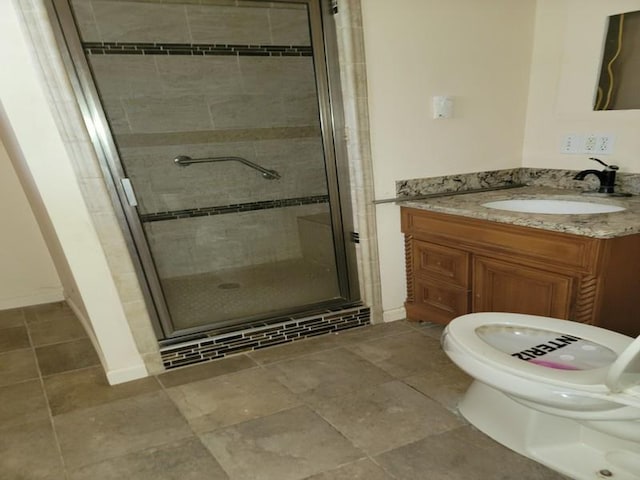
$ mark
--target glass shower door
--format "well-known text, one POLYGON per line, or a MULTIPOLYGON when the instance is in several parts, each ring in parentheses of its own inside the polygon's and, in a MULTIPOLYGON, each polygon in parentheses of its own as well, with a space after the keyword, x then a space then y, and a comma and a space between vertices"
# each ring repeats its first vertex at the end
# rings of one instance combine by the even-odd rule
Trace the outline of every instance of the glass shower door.
POLYGON ((332 147, 326 131, 329 122, 327 92, 323 90, 324 59, 318 55, 319 8, 316 1, 273 2, 237 1, 233 7, 226 2, 167 2, 100 0, 71 0, 83 50, 122 166, 136 196, 138 217, 153 266, 147 265, 147 276, 154 275, 170 319, 164 319, 166 335, 269 318, 346 299, 344 248, 332 147))

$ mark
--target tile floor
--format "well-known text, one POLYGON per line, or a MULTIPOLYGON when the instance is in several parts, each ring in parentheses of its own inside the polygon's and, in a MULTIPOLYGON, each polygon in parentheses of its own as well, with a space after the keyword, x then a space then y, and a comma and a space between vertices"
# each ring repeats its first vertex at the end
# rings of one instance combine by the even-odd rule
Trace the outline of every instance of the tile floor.
POLYGON ((455 403, 470 381, 442 354, 438 342, 440 327, 397 322, 320 337, 185 368, 122 385, 108 387, 88 338, 70 310, 63 303, 0 312, 0 478, 4 480, 122 480, 188 480, 192 479, 311 480, 352 479, 382 480, 457 479, 473 480, 502 479, 551 480, 565 478, 506 449, 479 433, 455 413, 455 403))

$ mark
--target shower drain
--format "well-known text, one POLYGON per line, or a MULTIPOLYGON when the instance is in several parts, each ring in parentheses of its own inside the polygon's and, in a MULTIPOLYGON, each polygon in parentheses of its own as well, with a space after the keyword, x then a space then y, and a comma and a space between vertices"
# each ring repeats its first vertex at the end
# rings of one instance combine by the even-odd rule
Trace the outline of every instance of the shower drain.
POLYGON ((227 290, 228 289, 236 289, 240 288, 241 285, 238 283, 231 282, 229 283, 223 283, 218 285, 218 288, 227 290))

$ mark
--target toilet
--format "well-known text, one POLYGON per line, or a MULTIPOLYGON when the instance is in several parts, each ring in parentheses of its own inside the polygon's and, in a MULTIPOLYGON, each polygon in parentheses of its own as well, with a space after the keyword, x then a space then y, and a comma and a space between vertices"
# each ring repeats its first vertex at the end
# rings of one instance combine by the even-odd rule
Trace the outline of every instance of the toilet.
POLYGON ((577 480, 609 478, 616 480, 640 480, 640 340, 594 326, 559 319, 514 313, 483 312, 464 315, 449 322, 442 335, 442 346, 447 355, 474 380, 458 407, 461 414, 473 425, 493 439, 519 453, 577 480))

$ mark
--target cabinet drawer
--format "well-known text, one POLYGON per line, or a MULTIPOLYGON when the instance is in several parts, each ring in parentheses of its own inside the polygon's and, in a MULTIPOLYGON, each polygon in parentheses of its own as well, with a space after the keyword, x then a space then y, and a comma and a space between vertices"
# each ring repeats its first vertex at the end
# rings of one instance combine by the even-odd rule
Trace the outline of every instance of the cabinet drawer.
POLYGON ((402 207, 402 228, 404 233, 424 240, 441 244, 454 245, 463 250, 470 250, 474 253, 508 255, 516 257, 521 261, 529 261, 535 263, 550 263, 555 266, 570 269, 578 269, 584 272, 596 272, 600 252, 601 240, 569 234, 469 218, 402 207))
POLYGON ((467 313, 469 308, 469 292, 465 289, 453 287, 449 285, 431 280, 426 280, 416 279, 414 285, 414 300, 406 304, 407 315, 410 320, 420 320, 446 324, 454 318, 467 313))
POLYGON ((463 251, 421 241, 413 240, 413 266, 414 272, 417 276, 433 278, 453 284, 460 287, 467 288, 469 283, 469 262, 470 255, 463 251))

